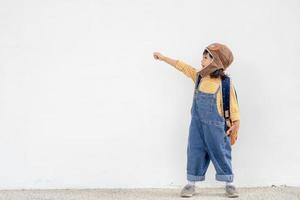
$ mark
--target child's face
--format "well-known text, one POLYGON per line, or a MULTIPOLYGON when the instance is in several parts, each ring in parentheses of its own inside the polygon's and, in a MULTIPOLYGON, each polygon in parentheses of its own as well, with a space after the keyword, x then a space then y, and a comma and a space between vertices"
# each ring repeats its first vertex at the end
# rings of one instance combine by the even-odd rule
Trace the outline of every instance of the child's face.
POLYGON ((208 66, 213 60, 209 54, 207 52, 205 55, 204 53, 201 61, 202 68, 204 68, 208 66))

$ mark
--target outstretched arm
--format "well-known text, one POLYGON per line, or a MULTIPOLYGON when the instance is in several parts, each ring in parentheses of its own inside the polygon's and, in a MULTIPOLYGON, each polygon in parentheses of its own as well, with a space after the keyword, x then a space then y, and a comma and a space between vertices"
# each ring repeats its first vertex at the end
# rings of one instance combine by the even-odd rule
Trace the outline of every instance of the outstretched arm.
POLYGON ((167 63, 171 65, 176 68, 176 69, 180 71, 188 77, 192 79, 195 83, 196 76, 196 72, 197 73, 196 69, 190 65, 180 60, 173 59, 169 57, 165 56, 158 52, 154 52, 153 54, 154 58, 167 63))

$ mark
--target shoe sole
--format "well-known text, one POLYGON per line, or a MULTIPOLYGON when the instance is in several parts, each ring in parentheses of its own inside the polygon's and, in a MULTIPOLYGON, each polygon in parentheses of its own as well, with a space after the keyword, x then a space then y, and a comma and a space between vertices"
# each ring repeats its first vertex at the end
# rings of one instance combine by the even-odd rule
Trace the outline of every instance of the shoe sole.
POLYGON ((184 197, 192 197, 194 195, 192 194, 182 194, 179 196, 184 197))
POLYGON ((235 198, 239 197, 239 194, 235 194, 231 195, 227 194, 226 193, 227 197, 231 198, 235 198))

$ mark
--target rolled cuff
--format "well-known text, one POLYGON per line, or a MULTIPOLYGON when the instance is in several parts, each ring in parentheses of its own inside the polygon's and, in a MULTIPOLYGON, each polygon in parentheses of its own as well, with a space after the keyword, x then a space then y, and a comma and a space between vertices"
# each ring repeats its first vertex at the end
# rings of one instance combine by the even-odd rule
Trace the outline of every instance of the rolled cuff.
POLYGON ((235 121, 240 120, 240 114, 238 113, 230 113, 230 117, 231 121, 235 121))
POLYGON ((187 180, 190 181, 204 181, 205 180, 205 176, 199 176, 188 174, 187 175, 187 180))
POLYGON ((217 181, 228 182, 233 182, 234 175, 232 174, 230 175, 216 175, 216 179, 217 181))

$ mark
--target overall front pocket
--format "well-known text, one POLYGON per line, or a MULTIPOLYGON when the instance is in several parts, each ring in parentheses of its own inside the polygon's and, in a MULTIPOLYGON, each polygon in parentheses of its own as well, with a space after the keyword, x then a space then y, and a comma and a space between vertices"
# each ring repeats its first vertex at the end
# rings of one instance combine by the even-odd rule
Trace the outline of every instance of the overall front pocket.
POLYGON ((209 113, 213 112, 213 106, 211 102, 210 103, 209 99, 205 99, 205 97, 201 98, 203 97, 196 99, 197 108, 199 111, 200 112, 209 112, 209 113))

